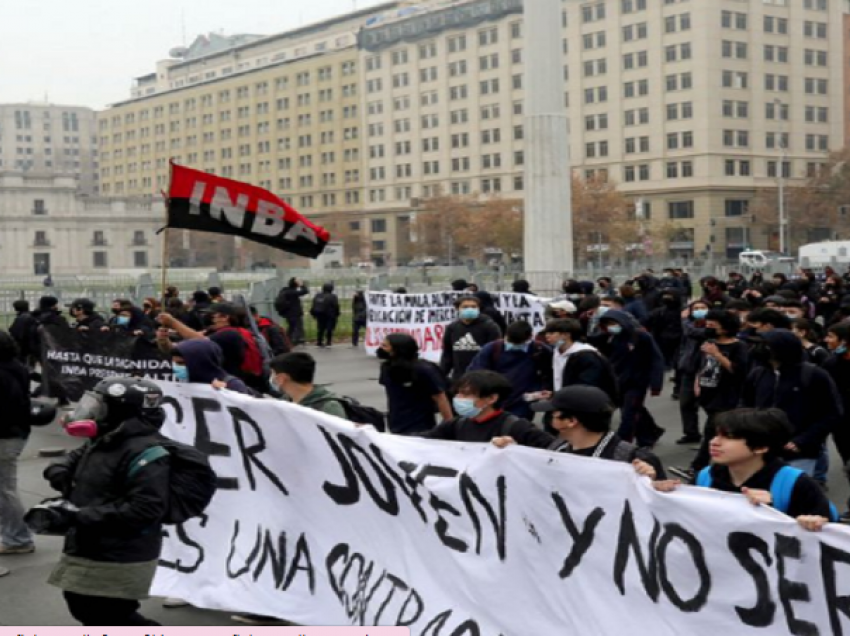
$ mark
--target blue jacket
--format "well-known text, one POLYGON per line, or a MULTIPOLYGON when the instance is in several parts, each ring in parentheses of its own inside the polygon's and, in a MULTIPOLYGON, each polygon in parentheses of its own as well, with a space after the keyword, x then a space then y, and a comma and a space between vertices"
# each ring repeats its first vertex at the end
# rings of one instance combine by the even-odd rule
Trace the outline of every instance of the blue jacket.
POLYGON ((488 370, 503 374, 513 385, 513 392, 504 405, 504 410, 509 410, 515 405, 523 401, 523 394, 543 390, 552 390, 552 350, 538 342, 530 342, 528 351, 508 351, 504 349, 505 340, 498 340, 487 344, 480 350, 466 371, 488 370))

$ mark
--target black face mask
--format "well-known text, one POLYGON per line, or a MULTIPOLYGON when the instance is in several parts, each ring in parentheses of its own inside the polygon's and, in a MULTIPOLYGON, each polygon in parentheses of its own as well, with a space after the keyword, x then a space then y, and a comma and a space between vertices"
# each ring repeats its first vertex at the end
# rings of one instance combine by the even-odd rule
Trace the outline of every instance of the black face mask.
POLYGON ((751 351, 751 356, 755 361, 766 364, 770 362, 772 358, 772 353, 769 347, 765 344, 757 344, 751 351))
POLYGON ((707 326, 704 330, 704 334, 707 340, 716 340, 718 337, 718 333, 717 329, 713 328, 707 328, 707 326))
POLYGON ((376 352, 376 357, 379 359, 383 360, 387 360, 391 359, 391 353, 385 349, 379 348, 376 352))
POLYGON ((666 297, 662 300, 665 306, 674 308, 679 306, 679 302, 674 298, 666 297))

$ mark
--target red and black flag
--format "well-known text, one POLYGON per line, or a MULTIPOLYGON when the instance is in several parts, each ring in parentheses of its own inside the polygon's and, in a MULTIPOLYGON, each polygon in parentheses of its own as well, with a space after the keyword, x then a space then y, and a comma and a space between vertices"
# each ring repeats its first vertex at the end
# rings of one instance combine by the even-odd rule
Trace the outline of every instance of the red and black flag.
POLYGON ((319 257, 331 237, 327 230, 311 222, 277 196, 261 188, 192 169, 172 163, 171 181, 167 204, 168 212, 168 227, 234 235, 285 251, 312 258, 319 257))

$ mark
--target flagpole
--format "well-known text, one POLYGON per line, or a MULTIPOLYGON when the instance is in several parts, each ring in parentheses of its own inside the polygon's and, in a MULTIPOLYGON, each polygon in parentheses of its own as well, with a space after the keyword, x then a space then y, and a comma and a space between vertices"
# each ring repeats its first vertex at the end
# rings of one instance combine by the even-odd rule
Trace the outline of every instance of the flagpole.
MULTIPOLYGON (((168 194, 162 191, 164 205, 165 223, 162 232, 161 265, 161 311, 165 312, 166 308, 167 294, 167 280, 169 257, 169 218, 168 214, 169 210, 169 201, 168 194)), ((171 189, 171 184, 173 177, 173 162, 169 162, 169 193, 171 189)))

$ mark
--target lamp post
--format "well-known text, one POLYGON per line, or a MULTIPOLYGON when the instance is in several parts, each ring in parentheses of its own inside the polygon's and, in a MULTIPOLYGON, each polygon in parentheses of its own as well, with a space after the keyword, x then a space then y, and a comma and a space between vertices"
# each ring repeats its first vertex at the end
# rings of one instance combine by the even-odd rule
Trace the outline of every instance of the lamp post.
MULTIPOLYGON (((787 152, 787 148, 784 139, 784 124, 780 124, 779 147, 781 151, 780 157, 781 161, 778 167, 778 183, 779 191, 778 195, 779 199, 779 231, 780 253, 785 255, 786 249, 786 234, 785 185, 784 166, 786 162, 787 152)), ((774 102, 780 122, 784 121, 782 118, 782 108, 784 104, 777 97, 774 102)))

